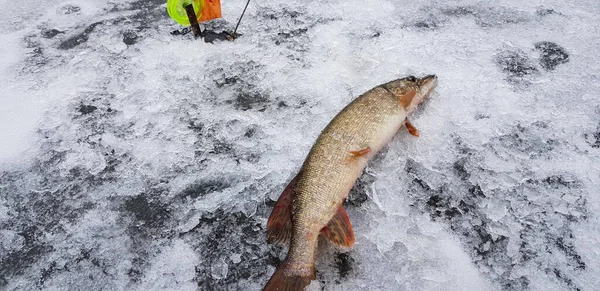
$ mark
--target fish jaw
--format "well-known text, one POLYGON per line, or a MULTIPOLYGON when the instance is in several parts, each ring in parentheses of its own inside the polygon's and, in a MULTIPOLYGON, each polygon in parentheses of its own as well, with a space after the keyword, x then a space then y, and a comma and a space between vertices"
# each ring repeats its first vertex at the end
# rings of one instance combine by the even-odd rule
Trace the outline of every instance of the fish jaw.
POLYGON ((437 85, 437 76, 433 75, 428 75, 421 78, 416 79, 416 89, 417 93, 410 104, 406 108, 407 114, 412 113, 418 106, 420 104, 430 95, 437 85))

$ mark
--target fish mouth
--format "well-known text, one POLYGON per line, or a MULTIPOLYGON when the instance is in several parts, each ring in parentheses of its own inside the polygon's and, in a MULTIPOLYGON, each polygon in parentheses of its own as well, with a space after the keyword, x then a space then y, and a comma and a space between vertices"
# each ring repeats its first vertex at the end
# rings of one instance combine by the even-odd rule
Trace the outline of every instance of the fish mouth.
POLYGON ((420 78, 417 83, 418 83, 420 90, 420 92, 424 93, 426 95, 428 94, 436 87, 438 79, 436 75, 427 75, 427 76, 420 78))
POLYGON ((437 76, 435 75, 428 75, 424 77, 423 77, 418 80, 419 86, 424 87, 435 87, 437 84, 437 76))

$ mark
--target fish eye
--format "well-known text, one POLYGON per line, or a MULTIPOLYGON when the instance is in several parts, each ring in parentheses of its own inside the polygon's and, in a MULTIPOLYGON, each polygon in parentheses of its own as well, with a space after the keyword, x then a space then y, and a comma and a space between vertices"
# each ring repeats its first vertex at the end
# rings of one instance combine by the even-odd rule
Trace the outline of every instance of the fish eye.
POLYGON ((407 79, 406 80, 410 82, 416 82, 417 80, 415 76, 409 76, 405 78, 407 79))

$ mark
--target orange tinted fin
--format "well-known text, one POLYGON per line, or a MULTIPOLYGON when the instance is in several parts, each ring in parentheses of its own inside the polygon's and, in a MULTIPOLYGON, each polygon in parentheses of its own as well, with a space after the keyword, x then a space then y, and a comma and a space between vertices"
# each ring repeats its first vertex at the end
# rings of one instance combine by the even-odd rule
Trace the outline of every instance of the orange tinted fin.
POLYGON ((412 89, 406 93, 402 96, 400 98, 400 102, 403 107, 404 108, 406 109, 411 103, 413 99, 416 95, 416 90, 414 89, 412 89))
POLYGON ((283 245, 288 245, 291 237, 292 225, 292 218, 291 214, 294 189, 296 185, 299 175, 299 173, 286 187, 280 196, 272 211, 267 223, 267 233, 268 243, 283 245))
POLYGON ((310 284, 310 282, 316 278, 315 270, 313 265, 311 270, 308 271, 306 275, 302 274, 303 272, 297 272, 297 270, 291 274, 286 274, 286 267, 289 266, 286 259, 276 270, 262 291, 298 291, 304 290, 305 287, 310 284))
POLYGON ((352 247, 355 241, 354 234, 351 223, 347 214, 343 206, 340 206, 335 214, 326 227, 321 230, 321 233, 326 237, 333 243, 341 247, 352 247))
POLYGON ((350 152, 353 156, 358 157, 368 154, 371 150, 370 146, 365 148, 357 151, 352 151, 350 152))
POLYGON ((405 119, 405 125, 407 128, 409 133, 414 136, 419 138, 420 134, 417 128, 411 123, 410 123, 408 119, 405 119))

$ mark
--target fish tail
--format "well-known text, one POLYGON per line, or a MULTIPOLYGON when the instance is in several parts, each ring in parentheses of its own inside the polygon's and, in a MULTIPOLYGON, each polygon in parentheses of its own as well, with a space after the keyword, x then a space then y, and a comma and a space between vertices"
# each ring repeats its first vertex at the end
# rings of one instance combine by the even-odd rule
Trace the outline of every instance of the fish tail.
POLYGON ((287 258, 276 270, 262 291, 302 291, 311 281, 315 279, 315 269, 313 264, 311 268, 305 271, 303 270, 288 270, 287 258))

